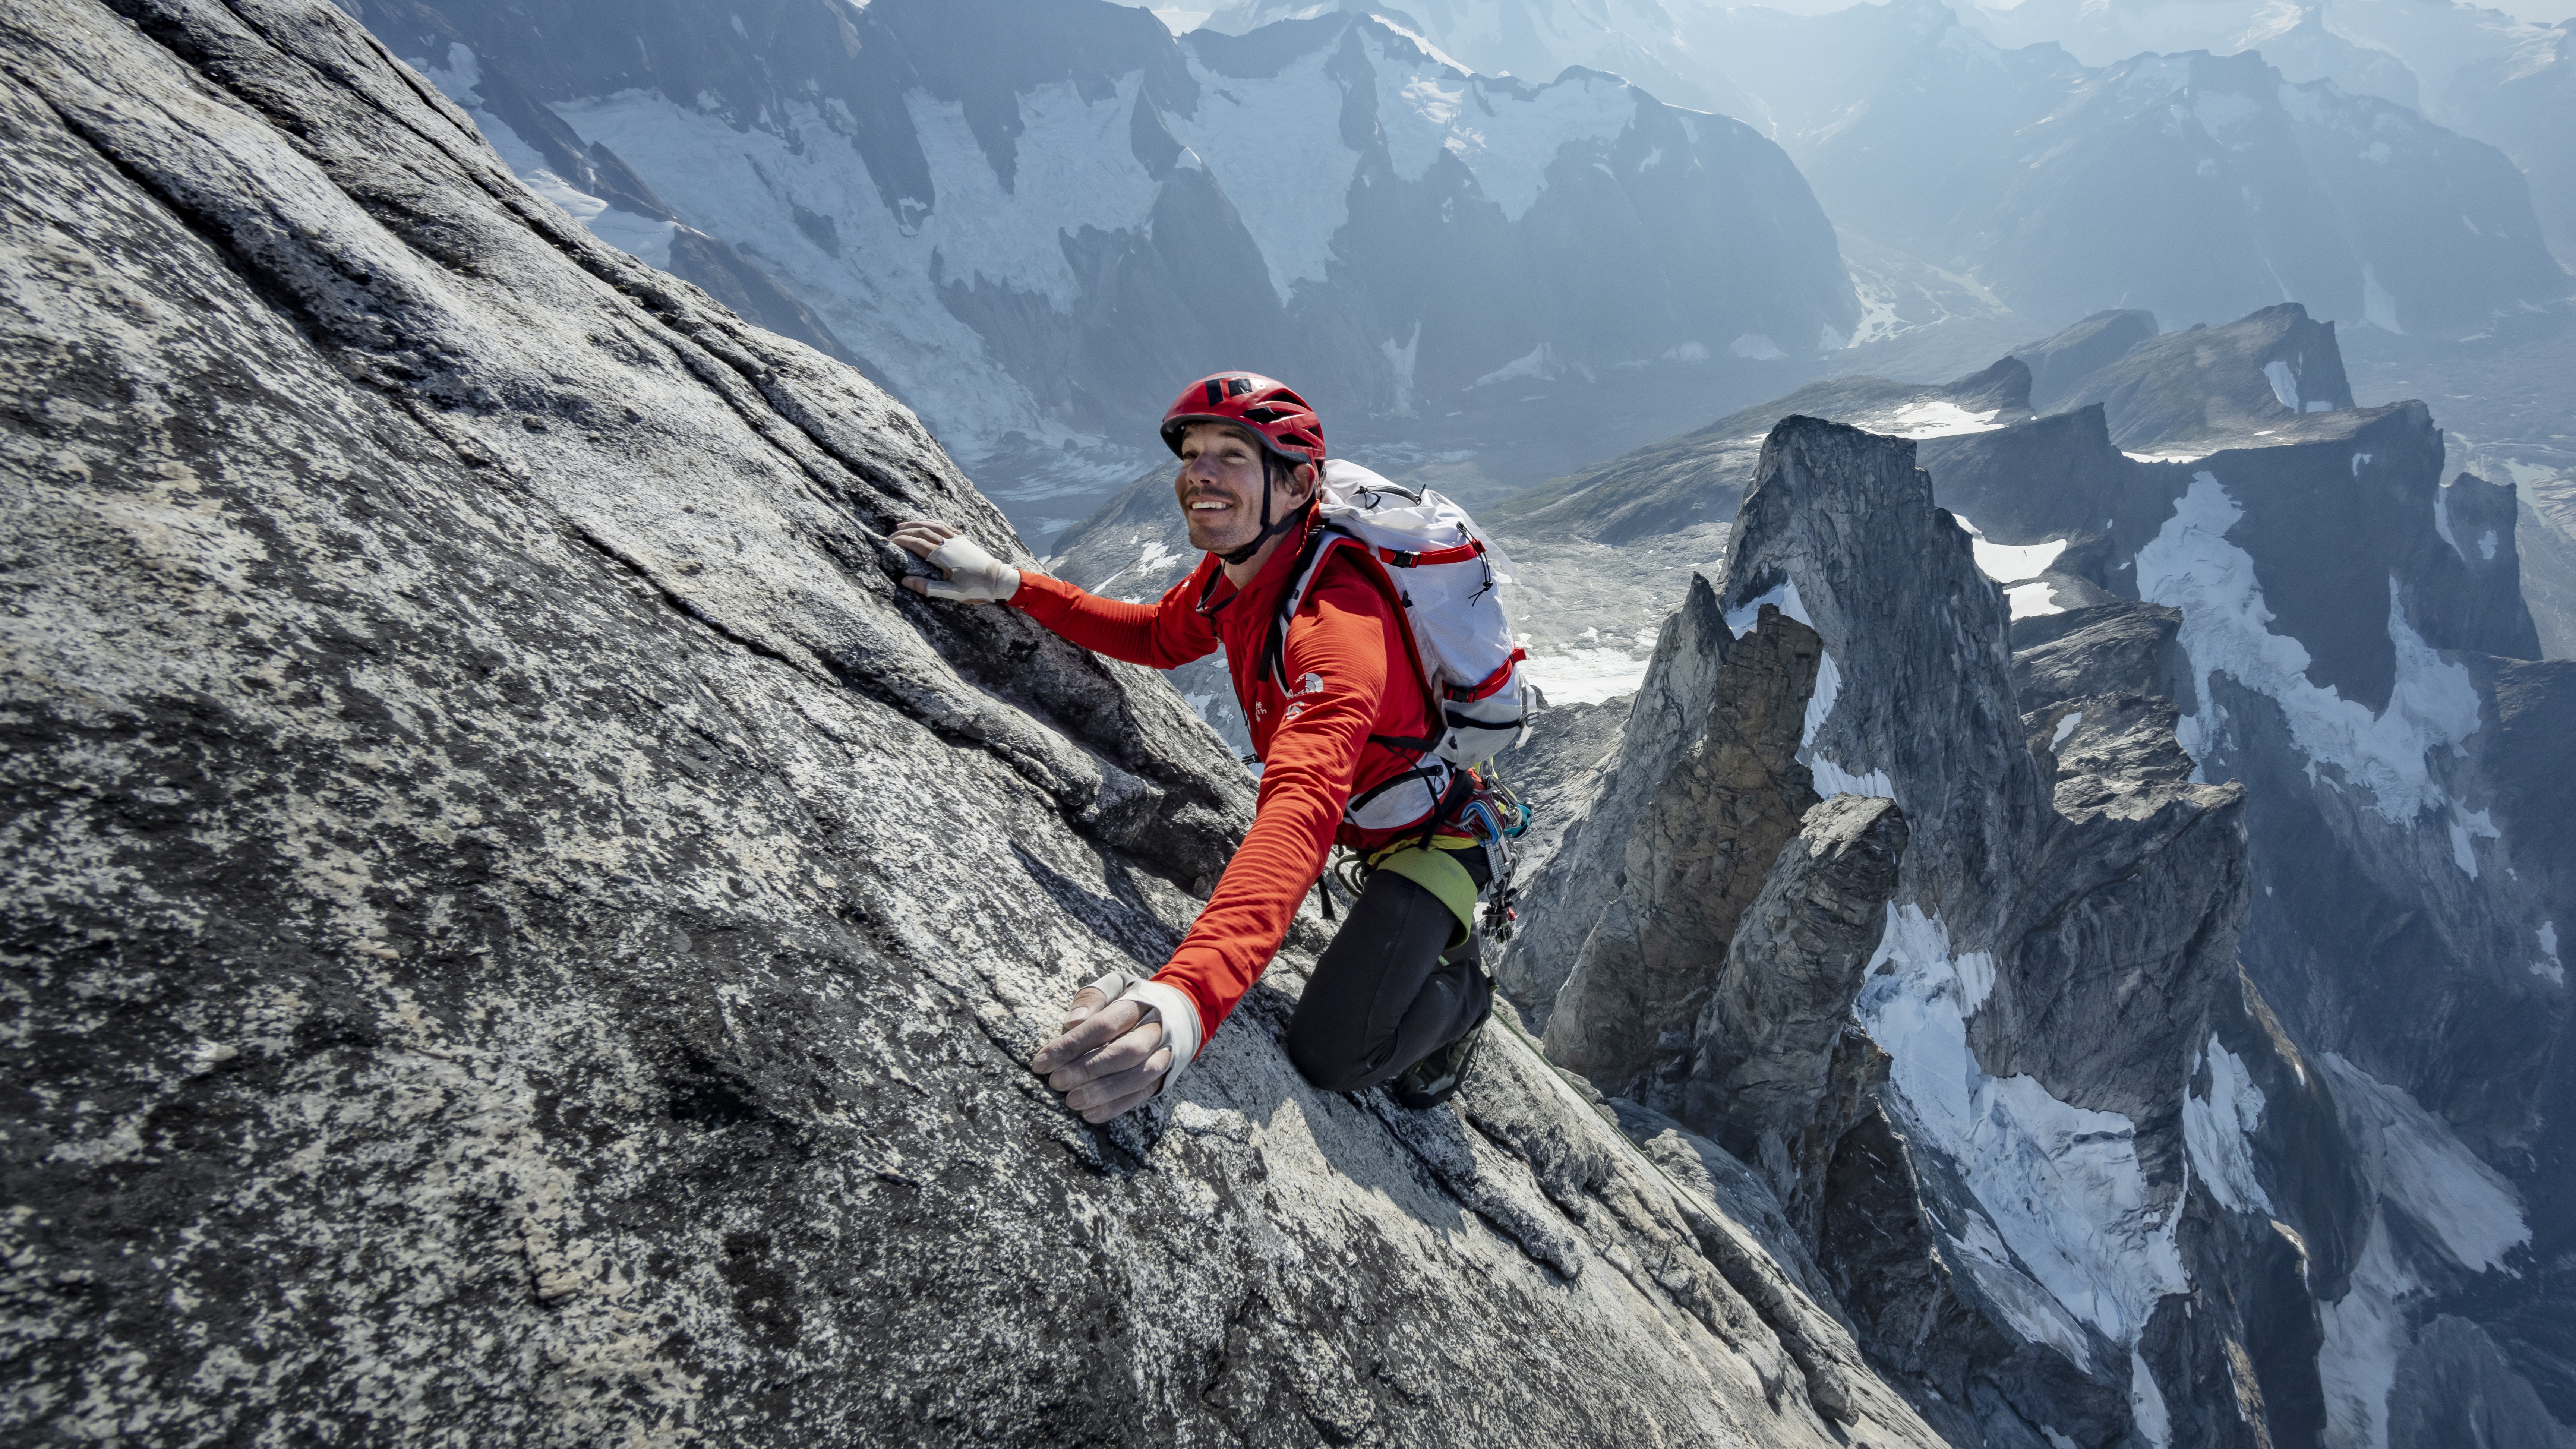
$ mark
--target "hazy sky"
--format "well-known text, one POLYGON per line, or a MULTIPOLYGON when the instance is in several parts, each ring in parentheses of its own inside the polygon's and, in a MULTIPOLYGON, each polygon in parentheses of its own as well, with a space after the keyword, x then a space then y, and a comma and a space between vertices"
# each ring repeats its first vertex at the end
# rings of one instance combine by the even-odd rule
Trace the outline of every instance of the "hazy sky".
MULTIPOLYGON (((2555 24, 2576 15, 2576 0, 2487 0, 2491 6, 2528 21, 2544 24, 2555 24)), ((1118 0, 1124 3, 1151 9, 1176 33, 1183 33, 1198 26, 1217 7, 1206 0, 1196 4, 1154 4, 1141 0, 1118 0)), ((1395 0, 1395 8, 1402 8, 1401 0, 1395 0)), ((1993 8, 2010 8, 2006 4, 1993 8)))

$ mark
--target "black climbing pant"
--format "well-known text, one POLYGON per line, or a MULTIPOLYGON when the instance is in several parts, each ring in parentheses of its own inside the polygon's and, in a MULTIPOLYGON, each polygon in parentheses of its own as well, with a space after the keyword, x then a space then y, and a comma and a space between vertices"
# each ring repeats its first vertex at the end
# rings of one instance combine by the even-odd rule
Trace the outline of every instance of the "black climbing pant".
MULTIPOLYGON (((1286 1054, 1307 1081, 1324 1091, 1360 1091, 1382 1083, 1478 1026, 1490 1008, 1490 986, 1475 931, 1444 960, 1443 952, 1460 924, 1457 915, 1431 891, 1392 870, 1373 871, 1334 939, 1318 960, 1285 1035, 1286 1054)), ((1490 882, 1482 851, 1458 854, 1480 891, 1490 882)))

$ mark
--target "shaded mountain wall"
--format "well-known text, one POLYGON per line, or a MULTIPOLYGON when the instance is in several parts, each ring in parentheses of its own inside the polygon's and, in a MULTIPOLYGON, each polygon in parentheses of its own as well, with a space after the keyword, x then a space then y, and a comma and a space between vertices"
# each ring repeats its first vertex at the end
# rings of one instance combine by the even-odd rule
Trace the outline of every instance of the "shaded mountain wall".
POLYGON ((822 0, 775 0, 737 12, 552 0, 532 8, 434 0, 365 0, 358 11, 390 45, 500 126, 519 127, 501 97, 519 93, 582 146, 608 145, 678 218, 748 251, 970 454, 1009 450, 1025 472, 1062 444, 1141 440, 1181 381, 1243 366, 1291 379, 1334 414, 1411 414, 1437 398, 1585 369, 1839 345, 1860 319, 1828 222, 1786 154, 1741 122, 1672 107, 1609 73, 1548 70, 1530 80, 1467 74, 1388 23, 1344 14, 1175 40, 1150 13, 1101 0, 885 0, 857 10, 822 0))

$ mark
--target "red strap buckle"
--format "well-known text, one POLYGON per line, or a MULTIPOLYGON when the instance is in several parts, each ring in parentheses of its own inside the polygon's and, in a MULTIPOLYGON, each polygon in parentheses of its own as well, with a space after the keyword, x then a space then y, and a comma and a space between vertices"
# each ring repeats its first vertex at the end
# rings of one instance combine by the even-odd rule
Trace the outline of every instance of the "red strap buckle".
POLYGON ((1511 654, 1497 670, 1475 685, 1464 689, 1452 688, 1445 690, 1446 696, 1452 701, 1473 702, 1487 698, 1499 692, 1511 678, 1516 665, 1527 658, 1526 648, 1516 647, 1511 654))

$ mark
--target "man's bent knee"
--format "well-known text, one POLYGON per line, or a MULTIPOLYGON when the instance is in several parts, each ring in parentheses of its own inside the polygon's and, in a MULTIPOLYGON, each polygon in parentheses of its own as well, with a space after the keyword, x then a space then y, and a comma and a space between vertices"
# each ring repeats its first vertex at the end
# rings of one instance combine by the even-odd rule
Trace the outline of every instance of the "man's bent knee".
POLYGON ((1330 1031, 1314 1029, 1302 1021, 1292 1020, 1283 1042, 1287 1056, 1302 1078, 1318 1090, 1329 1092, 1353 1092, 1372 1086, 1386 1075, 1383 1062, 1370 1063, 1360 1049, 1360 1044, 1330 1031))

